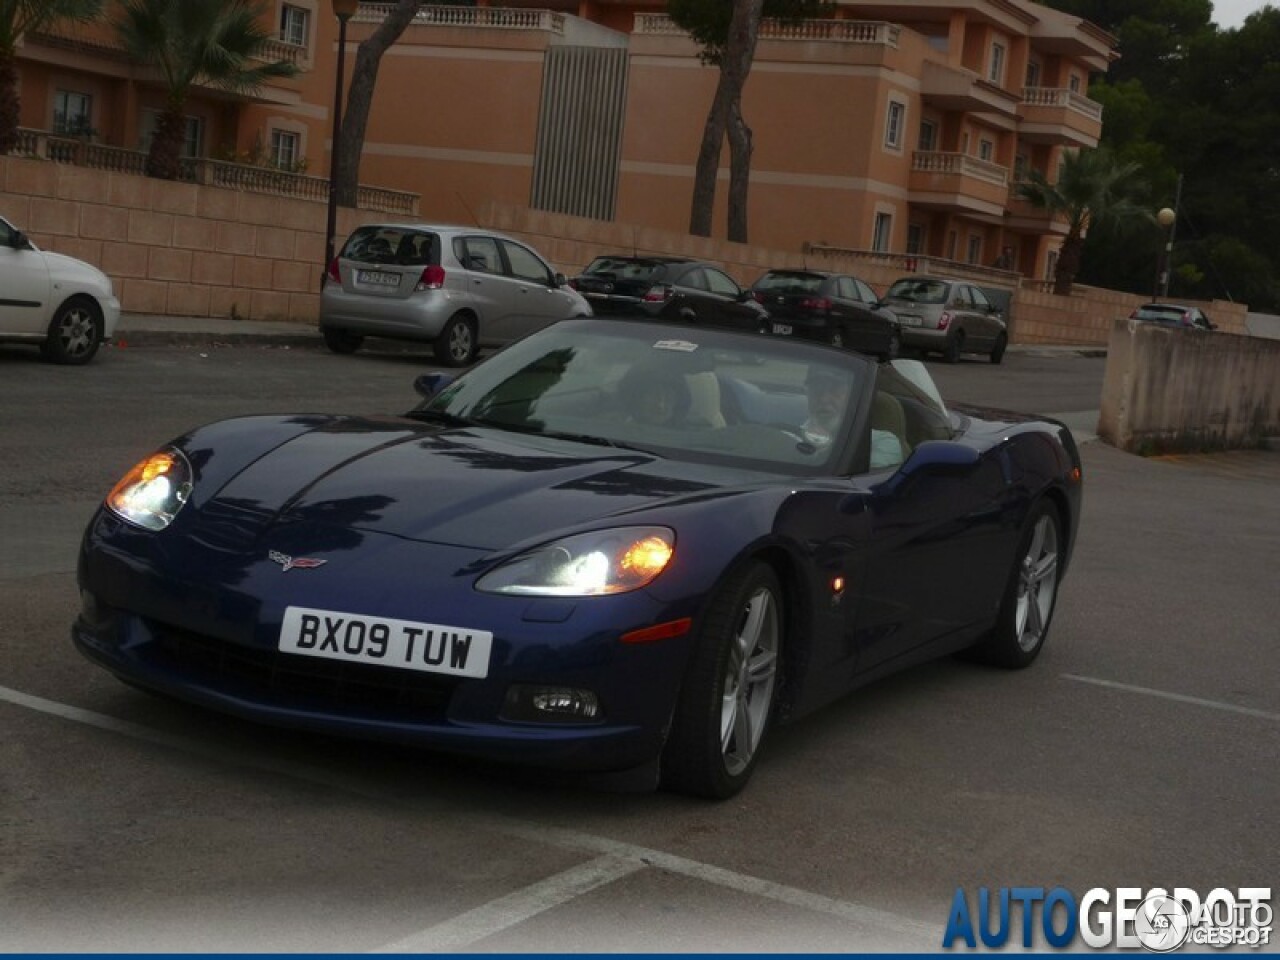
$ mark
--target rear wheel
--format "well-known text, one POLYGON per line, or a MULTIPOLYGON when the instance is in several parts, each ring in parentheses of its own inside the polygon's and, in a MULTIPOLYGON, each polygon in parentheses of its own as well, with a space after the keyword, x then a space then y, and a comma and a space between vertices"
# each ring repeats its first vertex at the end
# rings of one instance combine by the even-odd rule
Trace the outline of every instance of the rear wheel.
POLYGON ((1059 512, 1051 501, 1043 500, 1031 510, 1025 523, 996 625, 990 636, 971 650, 972 658, 1008 668, 1022 668, 1028 666, 1043 648, 1055 608, 1063 542, 1059 512))
POLYGON ((477 351, 477 333, 474 319, 463 313, 459 313, 451 317, 433 344, 436 357, 441 364, 452 367, 466 366, 474 362, 477 351))
POLYGON ((781 584, 770 566, 756 561, 730 577, 713 596, 699 631, 662 758, 662 782, 665 787, 694 795, 723 799, 738 793, 751 776, 773 712, 784 633, 781 584))
POLYGON ((958 362, 963 351, 965 337, 963 330, 957 330, 949 341, 943 355, 946 362, 953 364, 958 362))
POLYGON ((41 347, 43 355, 51 362, 66 365, 79 365, 87 363, 96 355, 103 337, 103 324, 101 312, 96 302, 87 297, 75 297, 60 306, 51 320, 46 339, 41 347))
POLYGON ((886 353, 887 359, 892 360, 896 359, 902 355, 902 342, 900 333, 894 330, 890 335, 886 353))
POLYGON ((999 364, 1001 363, 1007 347, 1007 334, 1001 333, 998 337, 994 347, 990 354, 990 359, 993 364, 999 364))
POLYGON ((335 353, 344 355, 356 352, 363 343, 363 337, 342 329, 325 327, 323 331, 323 338, 328 349, 335 353))

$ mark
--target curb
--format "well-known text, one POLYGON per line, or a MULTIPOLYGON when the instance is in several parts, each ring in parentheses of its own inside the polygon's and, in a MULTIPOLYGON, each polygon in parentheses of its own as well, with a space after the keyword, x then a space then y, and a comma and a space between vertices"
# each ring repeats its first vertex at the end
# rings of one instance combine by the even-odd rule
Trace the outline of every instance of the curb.
POLYGON ((267 332, 229 332, 205 330, 139 330, 117 329, 111 343, 113 347, 124 349, 135 347, 176 346, 267 346, 320 348, 324 342, 319 335, 306 333, 290 334, 267 332))

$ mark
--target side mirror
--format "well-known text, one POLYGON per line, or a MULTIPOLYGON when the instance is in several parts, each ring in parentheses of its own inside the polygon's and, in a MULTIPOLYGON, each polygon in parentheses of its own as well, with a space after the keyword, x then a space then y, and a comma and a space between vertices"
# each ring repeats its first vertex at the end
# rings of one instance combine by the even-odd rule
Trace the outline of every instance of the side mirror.
POLYGON ((914 479, 921 476, 960 477, 972 471, 980 462, 980 454, 974 447, 951 441, 925 441, 919 445, 893 475, 876 488, 876 492, 882 494, 896 493, 914 479))
POLYGON ((11 236, 10 245, 13 249, 20 251, 30 249, 31 245, 27 236, 21 230, 15 230, 11 236))
POLYGON ((414 390, 425 399, 429 399, 433 397, 456 379, 455 375, 437 372, 420 375, 414 380, 414 390))
POLYGON ((568 278, 562 273, 558 272, 554 274, 553 281, 555 287, 562 287, 568 284, 568 278))

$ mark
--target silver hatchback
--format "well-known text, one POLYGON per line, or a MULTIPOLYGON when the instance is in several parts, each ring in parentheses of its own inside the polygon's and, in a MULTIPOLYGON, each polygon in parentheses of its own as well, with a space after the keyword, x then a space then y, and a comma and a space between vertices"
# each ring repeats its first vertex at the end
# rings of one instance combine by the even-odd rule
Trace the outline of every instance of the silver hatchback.
POLYGON ((336 353, 354 353, 368 336, 433 343, 438 361, 451 367, 473 363, 479 344, 505 344, 558 320, 593 314, 589 303, 531 247, 502 234, 465 227, 418 224, 369 224, 356 229, 328 267, 321 296, 320 327, 327 346, 336 353))
POLYGON ((986 353, 994 364, 1002 361, 1008 342, 1007 325, 998 308, 979 287, 966 281, 950 278, 917 275, 896 280, 885 294, 883 304, 895 313, 901 326, 902 343, 923 353, 939 351, 947 362, 956 363, 964 352, 986 353))

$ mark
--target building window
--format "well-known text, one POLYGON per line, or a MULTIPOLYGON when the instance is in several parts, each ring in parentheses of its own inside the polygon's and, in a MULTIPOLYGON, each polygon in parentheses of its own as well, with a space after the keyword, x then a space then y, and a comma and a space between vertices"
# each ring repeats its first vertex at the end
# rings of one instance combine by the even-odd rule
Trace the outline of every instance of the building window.
POLYGON ((92 133, 92 97, 87 94, 64 90, 56 90, 54 100, 53 133, 69 135, 86 135, 92 133))
POLYGON ((304 48, 307 44, 310 10, 288 4, 282 4, 281 11, 280 39, 286 43, 304 48))
POLYGON ((922 253, 924 246, 924 228, 921 224, 915 223, 909 223, 907 233, 907 244, 906 253, 914 255, 922 253))
MULTIPOLYGON (((203 155, 203 121, 200 117, 184 116, 183 140, 180 155, 185 158, 197 158, 203 155)), ((140 150, 149 151, 159 121, 160 113, 154 110, 144 110, 142 117, 141 143, 140 150)))
POLYGON ((888 106, 885 137, 885 145, 892 149, 899 150, 902 146, 904 121, 906 108, 904 103, 897 101, 890 101, 888 106))
POLYGON ((1003 85, 1005 65, 1005 46, 1000 43, 993 43, 991 49, 991 55, 988 74, 988 81, 999 85, 1003 85))
POLYGON ((1041 70, 1041 64, 1037 61, 1032 61, 1028 63, 1026 75, 1026 81, 1025 85, 1032 88, 1040 86, 1041 70))
POLYGON ((1078 93, 1080 92, 1081 81, 1079 75, 1074 73, 1070 75, 1068 85, 1071 92, 1078 93))
POLYGON ((919 136, 919 144, 918 148, 920 151, 929 152, 936 150, 937 136, 937 122, 930 120, 922 120, 920 125, 919 136))
POLYGON ((981 138, 979 142, 979 158, 985 161, 993 161, 994 155, 994 142, 986 138, 981 138))
POLYGON ((300 155, 300 137, 298 133, 276 129, 272 129, 270 135, 271 153, 270 158, 273 165, 281 169, 292 170, 297 167, 300 155))
POLYGON ((947 259, 954 261, 956 259, 957 243, 957 233, 954 229, 948 232, 947 259))
POLYGON ((969 263, 976 264, 981 262, 982 246, 982 236, 975 234, 968 235, 967 254, 967 259, 969 263))
POLYGON ((1045 280, 1055 280, 1059 255, 1059 250, 1052 250, 1047 254, 1046 261, 1045 280))
POLYGON ((961 136, 961 147, 960 152, 965 155, 969 155, 970 143, 970 135, 968 131, 964 131, 961 136))
POLYGON ((874 230, 872 244, 872 249, 877 252, 888 252, 890 248, 892 231, 892 214, 879 212, 875 214, 874 230))
POLYGON ((1028 160, 1026 155, 1020 153, 1015 156, 1013 178, 1015 182, 1022 182, 1027 180, 1028 160))

